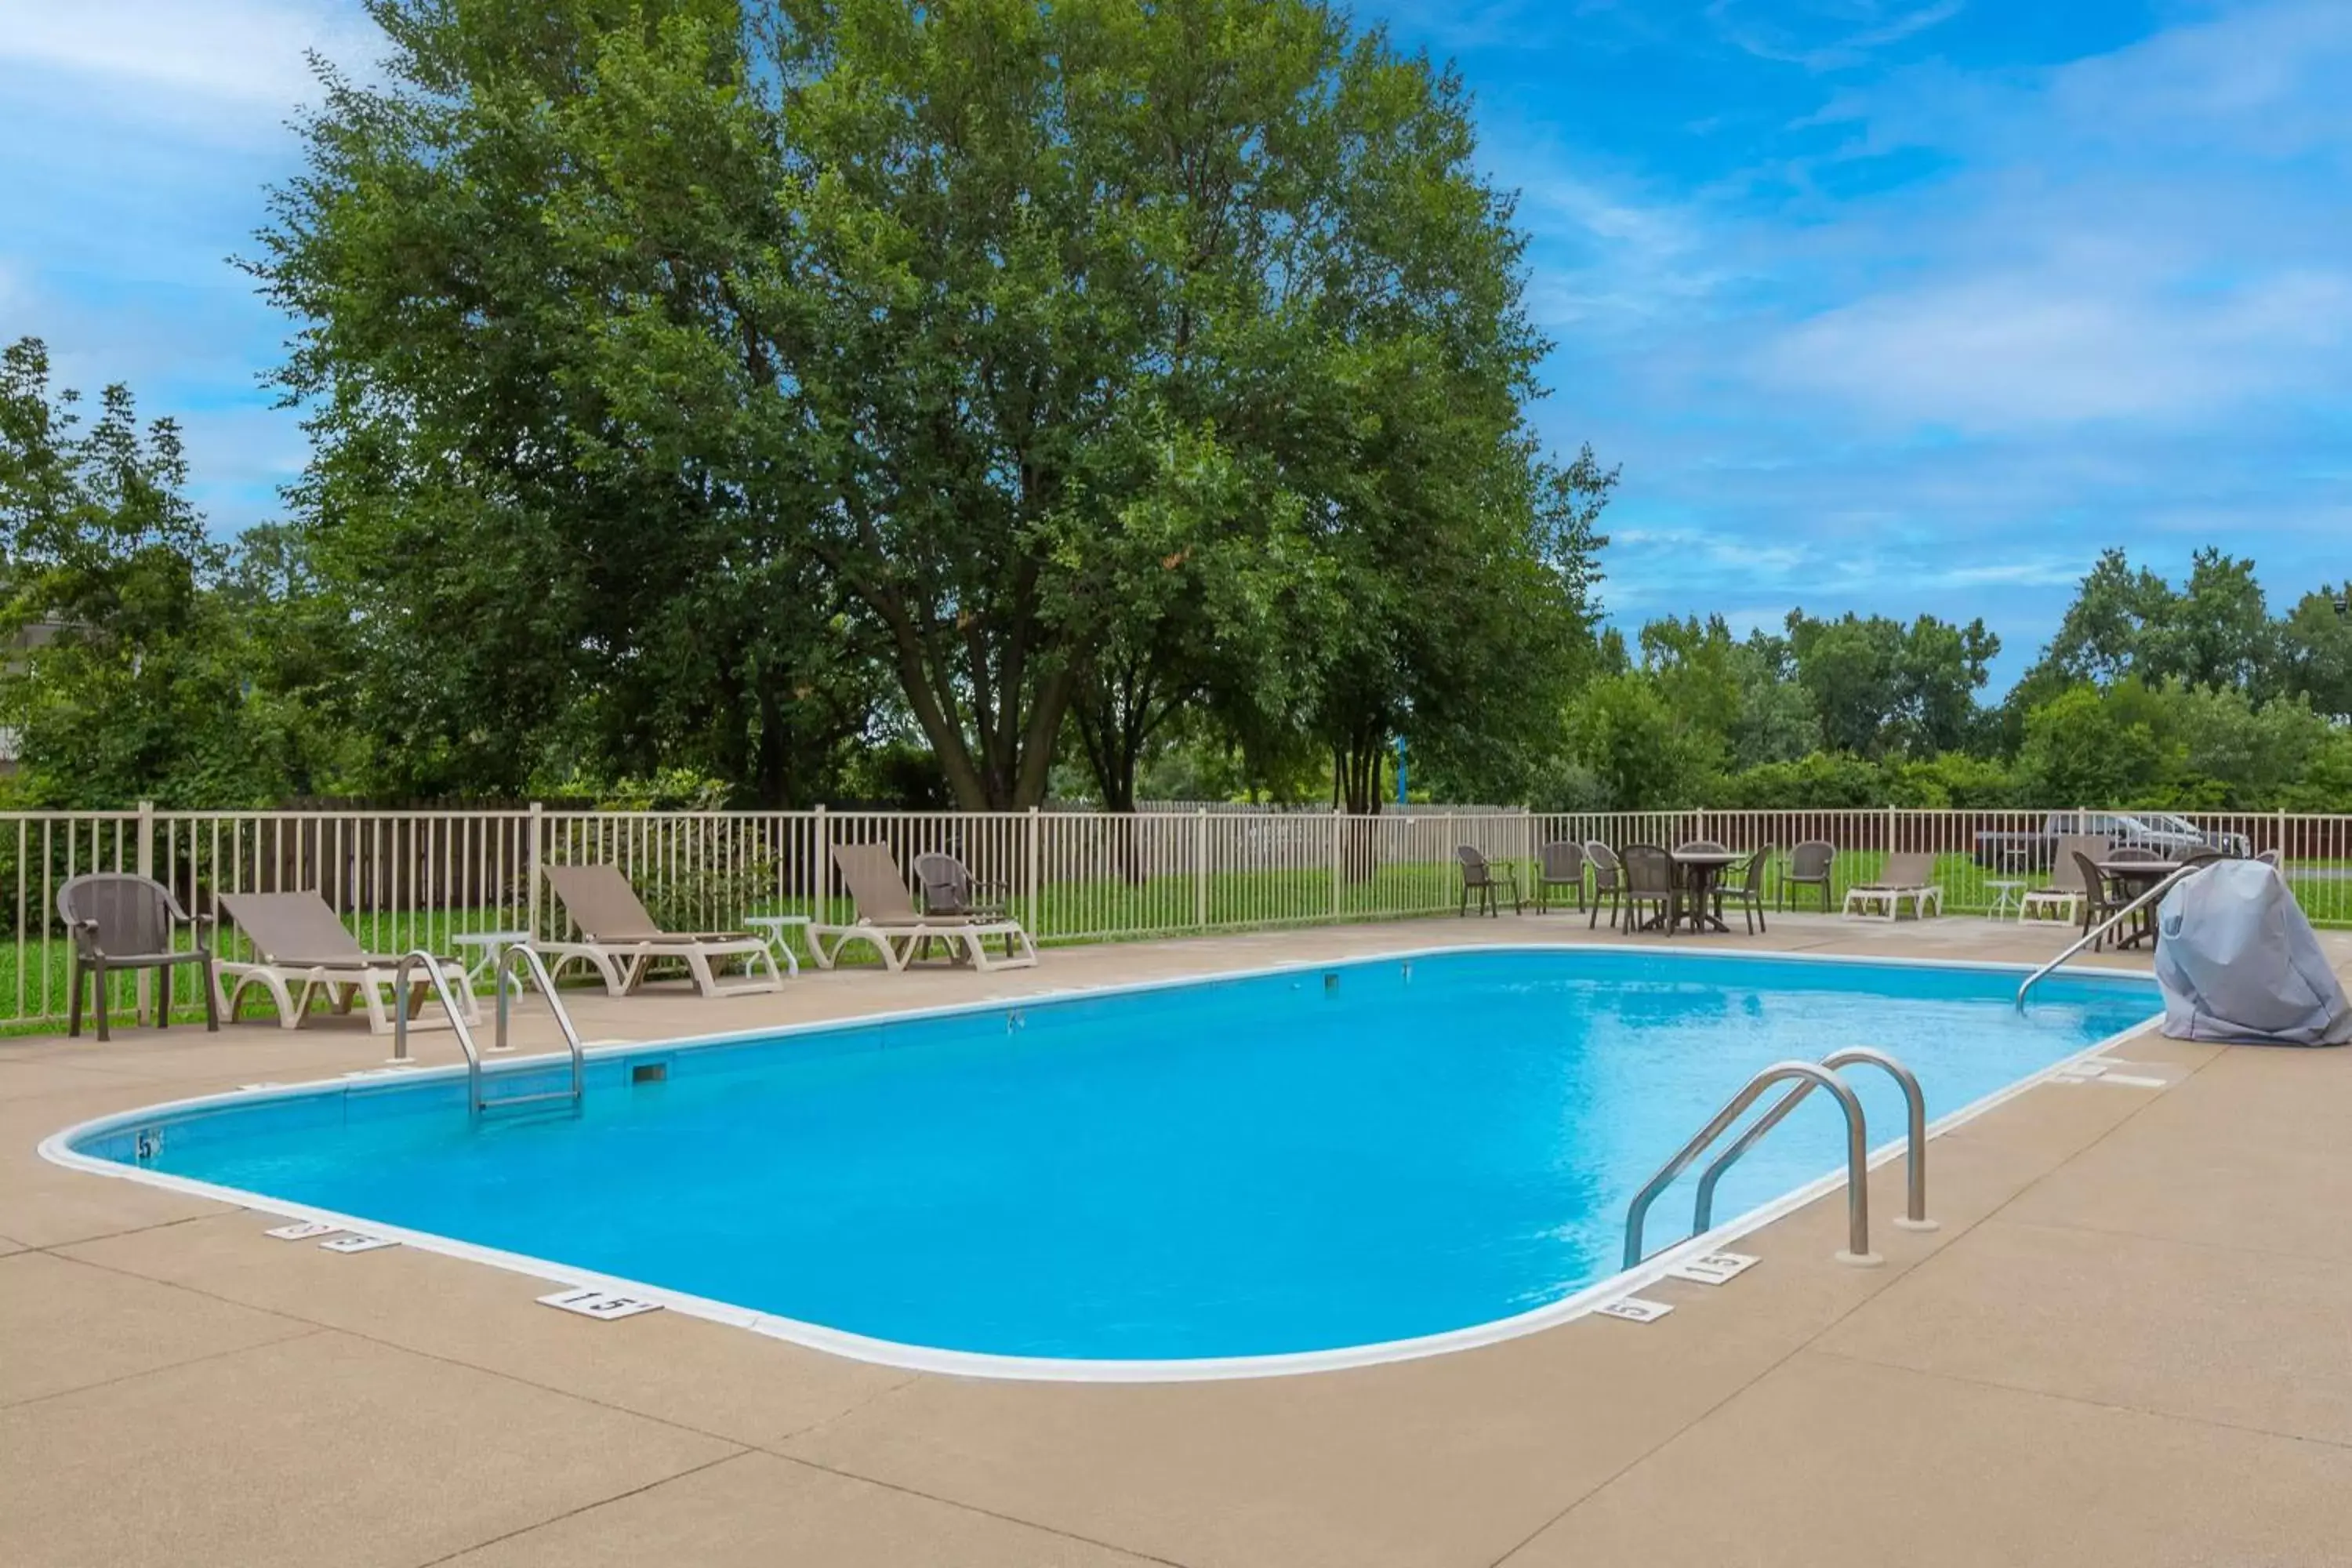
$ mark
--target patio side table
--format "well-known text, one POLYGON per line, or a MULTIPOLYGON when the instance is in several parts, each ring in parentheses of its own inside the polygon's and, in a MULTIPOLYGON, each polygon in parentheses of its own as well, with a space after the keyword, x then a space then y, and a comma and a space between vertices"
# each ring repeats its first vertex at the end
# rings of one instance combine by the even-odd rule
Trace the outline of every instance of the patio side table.
POLYGON ((2018 895, 2026 884, 2021 879, 1988 879, 1986 886, 1996 892, 1997 897, 1986 914, 1988 919, 1997 921, 2006 918, 2021 918, 2022 906, 2018 895))
MULTIPOLYGON (((500 930, 456 933, 450 938, 453 947, 481 949, 481 957, 467 969, 468 982, 478 984, 486 981, 493 973, 506 948, 528 944, 533 939, 529 931, 515 930, 500 930)), ((528 986, 523 975, 510 973, 506 978, 517 994, 522 994, 528 986)))
POLYGON ((805 927, 812 922, 810 917, 803 915, 760 915, 745 917, 743 926, 761 932, 777 956, 782 960, 790 975, 798 977, 800 966, 787 934, 791 928, 805 927))

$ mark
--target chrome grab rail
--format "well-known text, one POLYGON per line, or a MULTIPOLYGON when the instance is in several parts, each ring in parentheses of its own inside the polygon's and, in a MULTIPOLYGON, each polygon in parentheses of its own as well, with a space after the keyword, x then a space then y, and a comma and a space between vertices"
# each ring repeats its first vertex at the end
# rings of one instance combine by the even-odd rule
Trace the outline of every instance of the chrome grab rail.
POLYGON ((1853 1089, 1829 1068, 1814 1063, 1789 1059, 1762 1069, 1694 1137, 1652 1177, 1629 1205, 1623 1266, 1631 1269, 1643 1258, 1642 1236, 1646 1215, 1653 1203, 1714 1140, 1768 1089, 1780 1083, 1801 1079, 1832 1092, 1846 1118, 1849 1228, 1848 1248, 1838 1255, 1839 1260, 1865 1266, 1881 1261, 1869 1248, 1866 1169, 1867 1137, 1864 1110, 1853 1089))
POLYGON ((494 1048, 506 1050, 509 1006, 505 984, 516 952, 524 954, 562 1030, 571 1059, 571 1084, 568 1089, 487 1100, 483 1093, 483 1065, 479 1049, 449 986, 441 959, 420 947, 402 955, 394 971, 395 1009, 395 1058, 406 1060, 410 972, 421 964, 447 1014, 467 1064, 469 1113, 478 1116, 488 1109, 562 1100, 581 1103, 584 1093, 584 1054, 579 1037, 536 952, 519 945, 506 948, 492 973, 499 997, 494 1048))
POLYGON ((2027 994, 2032 986, 2084 949, 2103 938, 2129 917, 2212 861, 2200 858, 2179 867, 2092 929, 2029 976, 2021 985, 2015 998, 2016 1010, 2023 1012, 2027 994))
MULTIPOLYGON (((1855 1047, 1822 1058, 1820 1066, 1832 1070, 1853 1065, 1875 1065, 1894 1077, 1906 1101, 1906 1213, 1894 1223, 1902 1228, 1923 1231, 1938 1228, 1926 1214, 1927 1176, 1926 1172, 1927 1121, 1924 1092, 1916 1076, 1894 1056, 1870 1047, 1855 1047)), ((1693 1235, 1710 1229, 1715 1190, 1728 1168, 1796 1109, 1818 1084, 1811 1079, 1797 1084, 1778 1104, 1755 1122, 1705 1170, 1699 1181, 1694 1212, 1693 1235)))
POLYGON ((564 1038, 571 1061, 571 1087, 567 1095, 558 1091, 496 1102, 502 1105, 567 1097, 578 1104, 584 1095, 584 1054, 582 1041, 541 957, 527 944, 512 944, 503 950, 493 971, 493 985, 498 996, 493 1050, 507 1051, 510 1002, 506 983, 519 959, 529 970, 546 1000, 564 1038))

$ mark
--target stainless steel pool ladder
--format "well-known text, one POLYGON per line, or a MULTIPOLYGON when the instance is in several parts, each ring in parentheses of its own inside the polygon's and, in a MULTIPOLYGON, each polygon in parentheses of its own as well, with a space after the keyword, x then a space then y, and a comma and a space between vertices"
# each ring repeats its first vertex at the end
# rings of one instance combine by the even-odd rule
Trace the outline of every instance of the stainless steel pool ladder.
POLYGON ((509 1001, 508 980, 518 962, 529 967, 564 1037, 570 1058, 569 1089, 493 1099, 485 1098, 482 1057, 438 961, 430 952, 420 948, 403 954, 394 972, 395 1012, 395 1059, 407 1059, 409 971, 421 966, 446 1010, 467 1063, 469 1112, 477 1117, 486 1110, 567 1100, 577 1109, 584 1096, 584 1052, 579 1035, 540 955, 529 946, 519 944, 504 947, 493 970, 490 983, 498 999, 493 1051, 509 1050, 509 1001))
POLYGON ((1817 1064, 1790 1059, 1761 1069, 1643 1186, 1629 1205, 1622 1267, 1634 1268, 1645 1255, 1643 1241, 1647 1212, 1659 1195, 1751 1105, 1775 1085, 1792 1082, 1798 1086, 1749 1128, 1703 1173, 1695 1211, 1694 1235, 1708 1228, 1715 1188, 1727 1169, 1815 1089, 1826 1089, 1837 1100, 1846 1121, 1848 1245, 1838 1259, 1865 1267, 1880 1260, 1870 1249, 1867 1184, 1868 1142, 1865 1114, 1853 1088, 1837 1074, 1840 1067, 1868 1064, 1882 1067, 1895 1078, 1905 1093, 1908 1113, 1908 1187, 1905 1227, 1931 1230, 1935 1225, 1926 1217, 1926 1121, 1923 1094, 1914 1075, 1892 1056, 1864 1047, 1835 1052, 1817 1064))
POLYGON ((2131 916, 2156 900, 2189 876, 2211 862, 2199 859, 2184 864, 2091 929, 2027 978, 2017 991, 2015 1005, 2020 1014, 2024 1011, 2027 995, 2032 987, 2093 943, 2103 939, 2131 916))

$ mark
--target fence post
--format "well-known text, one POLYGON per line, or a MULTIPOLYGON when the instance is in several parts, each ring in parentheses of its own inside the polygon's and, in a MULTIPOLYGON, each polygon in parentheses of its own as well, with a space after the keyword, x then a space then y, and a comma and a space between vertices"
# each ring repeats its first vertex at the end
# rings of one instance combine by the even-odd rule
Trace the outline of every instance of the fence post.
POLYGON ((2283 807, 2276 812, 2274 847, 2278 853, 2280 872, 2283 878, 2285 873, 2285 866, 2288 856, 2287 842, 2288 813, 2283 807))
POLYGON ((1196 808, 1195 849, 1196 878, 1195 919, 1196 930, 1206 931, 1209 922, 1208 814, 1205 807, 1196 808))
POLYGON ((1027 812, 1027 837, 1025 852, 1025 873, 1027 912, 1026 926, 1034 941, 1039 939, 1042 930, 1040 920, 1041 879, 1041 810, 1034 804, 1027 812))
MULTIPOLYGON (((152 879, 153 875, 153 848, 154 806, 152 800, 139 801, 135 837, 135 865, 138 875, 152 879)), ((147 1022, 152 1000, 150 971, 137 971, 134 1019, 139 1022, 147 1022)))
POLYGON ((813 832, 814 848, 811 871, 812 915, 818 924, 829 923, 831 920, 829 904, 830 886, 830 821, 827 807, 822 802, 814 806, 813 832))
POLYGON ((1885 845, 1887 852, 1891 855, 1897 849, 1897 817, 1896 807, 1890 804, 1886 810, 1886 824, 1885 845))
POLYGON ((525 853, 527 884, 526 905, 526 924, 534 941, 541 937, 541 888, 542 863, 543 809, 542 803, 533 801, 530 803, 528 825, 529 839, 525 853))
POLYGON ((1345 827, 1343 808, 1335 805, 1331 818, 1331 918, 1335 923, 1342 917, 1344 893, 1344 846, 1345 827))

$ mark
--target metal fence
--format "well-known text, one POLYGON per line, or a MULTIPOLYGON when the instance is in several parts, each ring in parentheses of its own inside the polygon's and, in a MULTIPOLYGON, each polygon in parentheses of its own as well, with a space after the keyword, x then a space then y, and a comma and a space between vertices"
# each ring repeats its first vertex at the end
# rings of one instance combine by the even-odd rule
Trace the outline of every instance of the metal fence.
MULTIPOLYGON (((559 935, 565 923, 538 869, 551 863, 613 863, 628 876, 657 919, 679 929, 725 929, 753 914, 855 915, 830 864, 834 845, 887 843, 903 868, 926 850, 955 854, 1044 942, 1090 942, 1431 915, 1458 907, 1457 846, 1518 867, 1525 885, 1541 845, 1559 840, 1669 846, 1709 839, 1743 853, 1821 840, 1835 848, 1834 887, 1869 879, 1892 851, 1931 853, 1948 911, 1980 912, 2050 879, 2050 849, 2059 832, 2091 831, 2175 854, 2199 841, 2246 853, 2277 850, 2291 885, 2315 923, 2352 927, 2352 816, 1890 809, 1572 814, 1491 811, 1368 816, 1194 807, 1113 815, 1076 812, 974 814, 864 811, 642 813, 530 807, 508 809, 19 813, 0 815, 0 897, 8 922, 0 953, 0 1026, 34 1027, 65 1016, 68 942, 55 905, 58 887, 79 871, 131 870, 163 880, 191 911, 217 916, 219 893, 317 889, 370 951, 449 950, 456 935, 497 930, 559 935)), ((240 956, 235 928, 223 921, 219 950, 240 956)))

